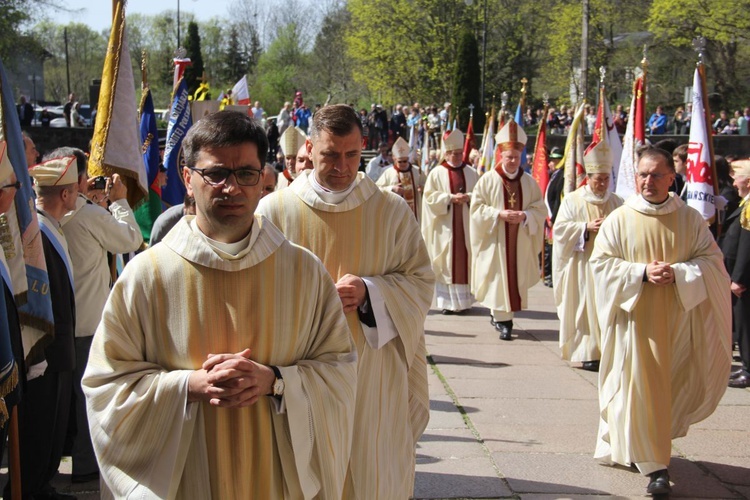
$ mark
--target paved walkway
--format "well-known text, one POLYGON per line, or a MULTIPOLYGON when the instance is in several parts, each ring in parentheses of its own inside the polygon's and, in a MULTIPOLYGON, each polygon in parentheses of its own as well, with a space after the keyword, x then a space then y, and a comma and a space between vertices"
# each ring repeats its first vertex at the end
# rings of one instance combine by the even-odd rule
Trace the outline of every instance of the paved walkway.
MULTIPOLYGON (((438 309, 431 310, 426 323, 427 347, 432 363, 430 374, 431 419, 419 445, 415 498, 424 499, 460 498, 520 498, 524 499, 591 498, 644 498, 647 479, 629 468, 601 466, 592 458, 598 425, 597 374, 581 370, 560 359, 558 344, 558 323, 551 290, 539 284, 530 291, 529 303, 532 309, 516 316, 513 342, 500 341, 491 325, 487 308, 476 307, 466 316, 443 316, 438 309)), ((750 389, 728 389, 715 413, 706 420, 692 427, 688 436, 674 441, 670 472, 674 486, 673 498, 750 498, 750 389)))
MULTIPOLYGON (((516 316, 513 342, 499 341, 486 309, 477 306, 466 316, 444 316, 434 308, 426 320, 427 345, 432 365, 429 374, 432 417, 418 447, 415 499, 484 499, 493 498, 549 499, 644 498, 646 478, 628 468, 601 466, 592 458, 597 428, 597 374, 579 370, 560 360, 556 318, 551 290, 539 284, 529 292, 532 309, 516 316)), ((694 426, 687 437, 675 440, 670 471, 674 484, 674 498, 750 498, 750 390, 728 389, 717 411, 709 419, 694 426)), ((97 482, 80 485, 70 485, 70 462, 66 459, 55 482, 59 491, 76 493, 81 500, 99 499, 97 482)), ((6 483, 3 469, 0 484, 6 483)))

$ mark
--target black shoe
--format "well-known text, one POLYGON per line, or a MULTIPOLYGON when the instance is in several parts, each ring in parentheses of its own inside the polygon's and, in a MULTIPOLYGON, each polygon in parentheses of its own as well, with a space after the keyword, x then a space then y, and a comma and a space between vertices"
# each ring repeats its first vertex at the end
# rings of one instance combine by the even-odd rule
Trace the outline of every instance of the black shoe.
POLYGON ((513 325, 512 321, 503 321, 501 322, 496 322, 495 329, 500 333, 499 337, 501 340, 508 341, 512 340, 512 329, 513 325))
POLYGON ((442 312, 443 315, 452 315, 456 314, 456 312, 451 310, 445 309, 443 309, 442 312))
POLYGON ((730 373, 730 379, 735 379, 743 375, 744 374, 748 374, 748 372, 742 368, 739 369, 734 371, 730 373))
POLYGON ((56 491, 52 486, 46 486, 42 491, 37 493, 33 495, 34 500, 77 500, 77 496, 71 494, 63 493, 56 491))
POLYGON ((598 372, 600 363, 598 359, 593 361, 586 361, 582 362, 582 364, 581 369, 594 372, 598 372))
POLYGON ((729 380, 728 386, 732 388, 746 388, 750 387, 750 377, 747 373, 743 373, 737 377, 729 380))
POLYGON ((649 474, 650 481, 647 487, 647 493, 653 495, 671 494, 672 488, 670 484, 668 470, 664 469, 659 471, 649 474))
POLYGON ((85 483, 93 481, 99 480, 99 471, 94 472, 85 474, 75 474, 71 475, 71 482, 75 484, 81 483, 85 483))

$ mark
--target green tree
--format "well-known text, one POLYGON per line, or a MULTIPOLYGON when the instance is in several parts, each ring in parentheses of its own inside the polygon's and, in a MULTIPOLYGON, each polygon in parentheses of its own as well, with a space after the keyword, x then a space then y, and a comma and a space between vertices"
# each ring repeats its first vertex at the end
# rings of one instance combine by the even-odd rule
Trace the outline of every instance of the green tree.
POLYGON ((254 82, 251 87, 251 99, 261 101, 266 109, 273 110, 281 107, 284 101, 289 99, 297 89, 307 89, 307 84, 313 77, 308 70, 308 54, 304 51, 297 27, 292 24, 279 28, 277 37, 260 57, 254 82))
POLYGON ((453 69, 456 57, 458 36, 463 21, 467 15, 465 3, 452 0, 350 0, 347 5, 352 16, 351 27, 345 39, 348 53, 355 62, 353 73, 355 81, 363 83, 378 100, 392 103, 398 101, 414 102, 418 100, 437 102, 450 99, 453 69))
POLYGON ((201 40, 197 22, 191 21, 188 25, 188 35, 184 45, 187 52, 187 57, 190 58, 192 64, 185 69, 184 78, 191 96, 201 83, 199 79, 203 78, 204 70, 204 65, 201 50, 201 40))
POLYGON ((465 28, 460 39, 454 73, 453 107, 458 113, 458 123, 460 128, 465 130, 468 125, 470 113, 469 105, 473 105, 475 118, 475 130, 482 130, 484 123, 484 118, 480 94, 481 90, 481 76, 478 44, 473 32, 465 28))
POLYGON ((107 39, 101 34, 94 31, 86 25, 79 23, 73 23, 63 26, 46 21, 36 25, 32 31, 34 38, 43 46, 48 48, 52 57, 48 58, 44 63, 46 100, 64 101, 67 96, 67 85, 64 31, 67 27, 68 41, 68 47, 71 89, 83 103, 88 102, 89 86, 91 80, 101 78, 104 59, 106 53, 107 39))
POLYGON ((226 50, 224 54, 221 76, 226 82, 235 82, 248 72, 248 55, 240 43, 237 28, 232 25, 229 36, 226 50))
MULTIPOLYGON (((747 83, 750 71, 741 61, 746 61, 750 55, 748 40, 750 36, 750 0, 737 0, 733 2, 707 2, 703 0, 654 0, 649 13, 648 24, 658 41, 676 48, 689 48, 694 36, 704 36, 708 44, 705 52, 708 80, 713 83, 714 95, 713 106, 727 107, 731 106, 738 107, 745 105, 748 88, 747 83)), ((689 67, 692 75, 693 64, 697 59, 694 52, 691 58, 687 49, 682 63, 689 67)))
POLYGON ((317 102, 324 102, 328 100, 335 102, 354 102, 362 94, 364 89, 353 80, 352 73, 354 63, 345 50, 341 50, 346 44, 345 37, 351 22, 351 15, 344 5, 327 14, 324 19, 313 48, 311 60, 315 61, 317 68, 316 73, 318 77, 310 91, 317 102))

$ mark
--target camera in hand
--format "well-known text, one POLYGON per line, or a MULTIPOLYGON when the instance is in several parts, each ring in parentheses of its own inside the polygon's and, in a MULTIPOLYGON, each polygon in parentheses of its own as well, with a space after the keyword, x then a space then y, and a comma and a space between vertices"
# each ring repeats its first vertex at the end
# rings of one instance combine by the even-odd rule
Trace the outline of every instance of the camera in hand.
POLYGON ((98 190, 102 190, 106 189, 107 183, 107 177, 103 176, 99 176, 95 178, 94 179, 92 189, 98 190))

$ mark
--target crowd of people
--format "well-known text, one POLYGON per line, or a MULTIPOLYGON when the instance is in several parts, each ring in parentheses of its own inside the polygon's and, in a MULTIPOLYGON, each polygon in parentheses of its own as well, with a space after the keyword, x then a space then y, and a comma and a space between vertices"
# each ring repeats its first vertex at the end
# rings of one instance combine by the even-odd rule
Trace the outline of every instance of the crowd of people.
MULTIPOLYGON (((183 142, 185 203, 165 210, 145 242, 120 176, 89 179, 85 152, 64 146, 39 157, 32 138, 24 136, 29 172, 34 181, 55 319, 55 333, 40 355, 25 358, 25 390, 20 404, 21 482, 27 498, 68 498, 49 484, 65 453, 73 457, 73 482, 101 478, 102 495, 171 498, 408 498, 413 492, 417 444, 429 417, 424 321, 433 299, 444 315, 464 314, 478 302, 489 311, 489 323, 503 341, 513 341, 514 313, 531 307, 527 292, 542 278, 553 290, 560 320, 560 346, 563 359, 600 373, 600 425, 594 456, 607 463, 634 466, 648 478, 647 493, 668 494, 671 441, 712 413, 727 387, 750 387, 750 322, 747 290, 750 280, 750 159, 718 160, 721 194, 727 202, 718 234, 684 200, 686 150, 664 142, 640 151, 636 179, 640 193, 625 201, 611 191, 612 157, 604 141, 585 155, 586 185, 563 196, 561 150, 549 151, 550 184, 544 193, 521 161, 528 137, 511 117, 496 134, 494 162, 485 173, 464 159, 465 136, 458 128, 446 132, 451 107, 395 106, 391 117, 376 103, 370 111, 343 104, 322 106, 313 113, 300 101, 285 104, 273 121, 256 101, 248 114, 226 110, 203 117, 192 126, 183 142), (414 126, 433 155, 421 161, 407 141, 414 126), (743 366, 730 374, 733 330, 743 366), (133 254, 118 277, 113 259, 116 254, 133 254), (365 147, 379 152, 366 166, 361 160, 365 147), (269 140, 269 127, 275 127, 276 144, 269 140)), ((17 180, 8 169, 0 171, 0 207, 17 180)), ((556 133, 565 133, 565 107, 547 115, 556 133)), ((530 110, 528 120, 543 118, 530 110)))

